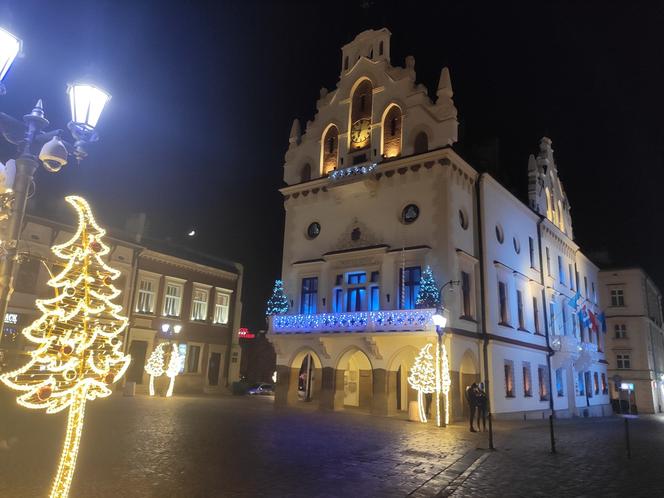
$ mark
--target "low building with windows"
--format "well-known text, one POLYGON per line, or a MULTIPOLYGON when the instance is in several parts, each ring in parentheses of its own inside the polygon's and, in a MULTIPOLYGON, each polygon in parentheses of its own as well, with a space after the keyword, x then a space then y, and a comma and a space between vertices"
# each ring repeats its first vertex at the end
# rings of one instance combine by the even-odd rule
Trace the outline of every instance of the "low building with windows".
MULTIPOLYGON (((148 376, 144 370, 145 363, 156 346, 163 342, 176 343, 183 361, 175 385, 174 393, 220 391, 239 378, 240 357, 241 353, 237 334, 241 312, 242 270, 241 265, 178 249, 169 248, 157 252, 149 243, 147 248, 143 249, 138 256, 128 333, 126 341, 127 349, 133 359, 127 374, 127 381, 136 382, 139 392, 146 389, 148 376)), ((163 378, 164 384, 169 379, 163 378)))
POLYGON ((642 268, 602 269, 599 277, 601 298, 607 305, 606 311, 607 333, 607 357, 610 378, 615 381, 611 383, 611 397, 616 407, 626 411, 628 407, 633 411, 641 413, 655 413, 662 412, 664 405, 664 330, 662 324, 661 292, 652 280, 642 268))
POLYGON ((554 409, 559 416, 610 414, 603 334, 589 317, 598 317, 597 269, 574 242, 569 202, 560 181, 550 140, 545 137, 523 171, 529 186, 528 203, 519 200, 487 173, 479 173, 455 151, 458 123, 449 70, 443 67, 434 100, 416 78, 414 57, 407 57, 403 68, 390 62, 390 32, 385 29, 364 31, 342 48, 340 77, 335 90, 321 89, 315 118, 302 130, 297 119, 293 124, 284 166, 285 225, 282 276, 291 306, 288 314, 271 316, 268 337, 276 348, 278 378, 275 402, 293 404, 306 399, 324 409, 360 408, 382 415, 399 415, 417 396, 406 380, 418 350, 438 337, 431 318, 435 310, 415 308, 423 270, 429 265, 439 286, 455 281, 444 288, 442 299, 448 319, 443 340, 449 357, 451 388, 449 395, 452 419, 466 416, 465 388, 473 382, 487 381, 491 410, 495 416, 540 418, 554 409))

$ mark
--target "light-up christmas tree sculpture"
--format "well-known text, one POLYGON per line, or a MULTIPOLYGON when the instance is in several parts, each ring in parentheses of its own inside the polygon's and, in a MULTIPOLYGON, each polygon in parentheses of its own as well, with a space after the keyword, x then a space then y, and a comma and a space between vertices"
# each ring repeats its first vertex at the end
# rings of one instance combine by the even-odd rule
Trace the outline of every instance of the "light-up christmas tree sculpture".
POLYGON ((284 291, 283 282, 282 280, 276 280, 273 289, 273 293, 267 302, 266 313, 267 316, 287 313, 289 309, 288 299, 284 291))
POLYGON ((440 293, 436 282, 430 267, 426 265, 421 277, 419 290, 416 299, 416 308, 436 308, 440 303, 440 293))
POLYGON ((144 368, 150 377, 149 382, 149 396, 155 396, 154 382, 154 378, 163 375, 164 371, 164 347, 167 343, 161 343, 156 346, 152 352, 144 368))
POLYGON ((168 389, 165 397, 171 397, 173 392, 175 377, 179 374, 181 367, 183 358, 179 353, 177 344, 172 344, 168 365, 165 372, 170 380, 168 389))
POLYGON ((122 353, 120 335, 127 326, 127 318, 121 315, 121 306, 111 302, 122 293, 112 283, 121 273, 107 265, 101 260, 110 250, 102 241, 105 231, 97 225, 87 202, 82 197, 70 196, 66 199, 78 212, 78 229, 70 241, 52 248, 53 253, 64 262, 64 268, 47 282, 55 291, 55 298, 36 300, 36 306, 43 314, 22 331, 26 338, 38 346, 30 353, 31 359, 25 366, 0 376, 0 380, 13 389, 25 392, 16 398, 18 403, 31 409, 45 409, 46 413, 56 413, 68 408, 69 412, 64 447, 50 498, 65 498, 68 494, 74 472, 83 424, 86 401, 111 395, 110 386, 122 377, 130 363, 130 357, 122 353))
POLYGON ((436 371, 434 362, 434 358, 430 350, 432 345, 428 342, 420 351, 411 369, 408 381, 412 388, 418 391, 418 402, 420 421, 425 423, 427 422, 426 411, 424 400, 424 394, 433 393, 436 391, 436 371))

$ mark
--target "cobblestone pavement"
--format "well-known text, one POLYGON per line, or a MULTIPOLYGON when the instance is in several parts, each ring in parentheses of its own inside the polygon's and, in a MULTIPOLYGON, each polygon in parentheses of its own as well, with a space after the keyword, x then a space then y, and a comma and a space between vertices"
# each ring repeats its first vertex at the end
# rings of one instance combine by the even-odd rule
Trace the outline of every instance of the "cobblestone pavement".
MULTIPOLYGON (((304 409, 274 409, 269 398, 225 397, 125 398, 118 396, 88 404, 78 465, 71 494, 72 498, 128 497, 315 497, 536 496, 611 496, 627 489, 626 496, 662 496, 662 491, 641 495, 661 484, 657 471, 664 456, 664 418, 633 421, 633 460, 626 460, 621 420, 581 420, 558 423, 559 453, 552 457, 548 452, 548 427, 541 423, 498 424, 496 432, 496 453, 476 448, 486 446, 486 434, 470 434, 464 424, 441 429, 394 419, 380 418, 352 412, 326 413, 304 409)), ((49 415, 19 408, 5 392, 0 393, 0 497, 27 498, 47 496, 64 435, 67 414, 49 415)))

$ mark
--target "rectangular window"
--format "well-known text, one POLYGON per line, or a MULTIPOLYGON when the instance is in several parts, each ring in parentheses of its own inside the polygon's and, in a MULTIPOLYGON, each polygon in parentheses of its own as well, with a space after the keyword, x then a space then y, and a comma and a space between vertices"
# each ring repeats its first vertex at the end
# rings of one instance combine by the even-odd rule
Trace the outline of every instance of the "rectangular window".
POLYGON ((614 325, 615 337, 617 339, 626 339, 627 337, 626 329, 626 325, 624 324, 616 324, 614 325))
POLYGON ((334 297, 333 310, 335 313, 339 313, 343 311, 343 290, 338 288, 334 290, 334 297))
POLYGON ((509 360, 505 360, 504 365, 505 383, 505 387, 506 397, 514 397, 514 374, 513 361, 509 360))
POLYGON ((560 284, 563 285, 565 284, 565 277, 563 268, 563 264, 562 257, 558 255, 558 260, 559 280, 560 284))
POLYGON ((630 369, 631 367, 631 361, 630 354, 626 353, 618 353, 620 354, 616 354, 616 358, 617 368, 620 369, 630 369))
POLYGON ((611 289, 611 306, 617 307, 620 306, 624 306, 624 293, 623 289, 611 289))
POLYGON ((578 338, 577 327, 577 316, 575 312, 572 312, 572 333, 574 336, 574 337, 578 338))
POLYGON ((374 283, 378 283, 380 278, 380 272, 378 271, 372 271, 371 274, 371 282, 374 283))
POLYGON ((157 282, 156 280, 141 278, 139 284, 138 292, 136 302, 136 312, 148 314, 153 314, 156 300, 157 282))
POLYGON ((584 376, 583 372, 579 372, 577 376, 578 390, 577 395, 580 396, 585 396, 585 389, 584 376))
POLYGON ((165 286, 163 314, 165 316, 180 317, 182 297, 183 288, 182 284, 167 281, 165 286))
POLYGON ((227 293, 217 292, 216 296, 214 314, 213 320, 215 324, 227 324, 229 319, 230 297, 227 293))
POLYGON ((462 310, 462 316, 465 317, 472 318, 471 301, 471 289, 470 274, 466 272, 462 271, 461 274, 461 280, 462 302, 463 309, 462 310))
POLYGON ((370 303, 370 311, 376 311, 380 310, 380 292, 379 287, 375 286, 372 286, 370 290, 371 290, 370 303))
POLYGON ((538 381, 540 401, 544 401, 549 400, 549 379, 548 368, 544 365, 538 365, 538 381))
POLYGON ((551 333, 554 335, 558 335, 557 333, 555 317, 555 305, 554 301, 549 303, 550 309, 550 321, 549 319, 551 333))
POLYGON ((531 367, 530 362, 522 362, 523 384, 523 391, 525 397, 532 397, 532 386, 531 367))
POLYGON ((537 334, 541 334, 540 324, 539 317, 539 313, 537 297, 533 297, 533 314, 534 328, 534 332, 537 334))
POLYGON ((200 346, 194 345, 188 345, 186 361, 186 373, 198 373, 199 369, 200 351, 200 346))
POLYGON ((505 283, 499 281, 498 284, 499 297, 500 311, 500 324, 507 325, 509 324, 509 318, 507 298, 507 289, 505 283))
POLYGON ((346 309, 348 312, 363 311, 363 304, 365 303, 366 295, 366 289, 363 287, 354 287, 347 290, 347 304, 346 309))
POLYGON ((551 276, 551 267, 550 256, 550 252, 548 247, 547 246, 545 250, 546 254, 546 258, 547 274, 549 276, 551 276))
POLYGON ((601 376, 602 394, 608 394, 608 386, 607 382, 606 375, 605 373, 602 373, 601 376))
POLYGON ((556 385, 557 395, 559 397, 563 397, 564 395, 563 368, 558 368, 555 372, 556 385))
POLYGON ((593 376, 594 386, 594 394, 597 395, 599 394, 600 387, 599 386, 599 376, 598 372, 594 372, 593 376))
POLYGON ((347 276, 347 283, 351 285, 354 285, 366 283, 366 275, 365 271, 360 273, 349 273, 347 276))
POLYGON ((530 266, 532 268, 536 268, 535 263, 534 239, 531 237, 529 237, 529 246, 530 266))
POLYGON ((568 267, 569 279, 569 283, 570 289, 574 290, 574 273, 572 264, 569 264, 568 267))
POLYGON ((416 301, 417 295, 419 293, 421 272, 421 268, 419 267, 410 267, 403 269, 401 277, 400 293, 403 288, 403 291, 400 296, 400 309, 414 309, 416 301))
POLYGON ((198 288, 194 288, 192 298, 192 304, 191 319, 197 321, 203 321, 207 319, 207 314, 209 294, 207 289, 198 288))
POLYGON ((593 300, 594 303, 597 303, 597 297, 596 293, 595 284, 594 282, 591 282, 591 284, 593 300))
POLYGON ((518 325, 519 329, 524 330, 525 330, 524 314, 523 309, 523 301, 522 292, 519 290, 516 291, 517 301, 518 321, 518 325))
POLYGON ((587 299, 589 295, 588 292, 588 283, 587 278, 588 277, 584 276, 584 286, 585 296, 587 299))
POLYGON ((317 309, 317 290, 318 278, 316 277, 302 278, 301 297, 301 302, 300 313, 305 314, 315 314, 317 309))
POLYGON ((563 335, 568 335, 567 324, 567 317, 566 306, 564 302, 561 307, 562 311, 562 317, 563 331, 563 335))

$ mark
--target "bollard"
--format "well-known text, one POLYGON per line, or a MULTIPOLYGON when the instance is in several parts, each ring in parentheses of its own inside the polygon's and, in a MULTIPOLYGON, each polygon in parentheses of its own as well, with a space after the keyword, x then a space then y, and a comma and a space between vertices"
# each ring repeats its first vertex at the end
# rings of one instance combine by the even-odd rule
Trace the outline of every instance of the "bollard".
POLYGON ((631 449, 630 445, 629 428, 628 418, 624 418, 625 424, 625 433, 626 443, 627 453, 628 459, 631 459, 631 449))

